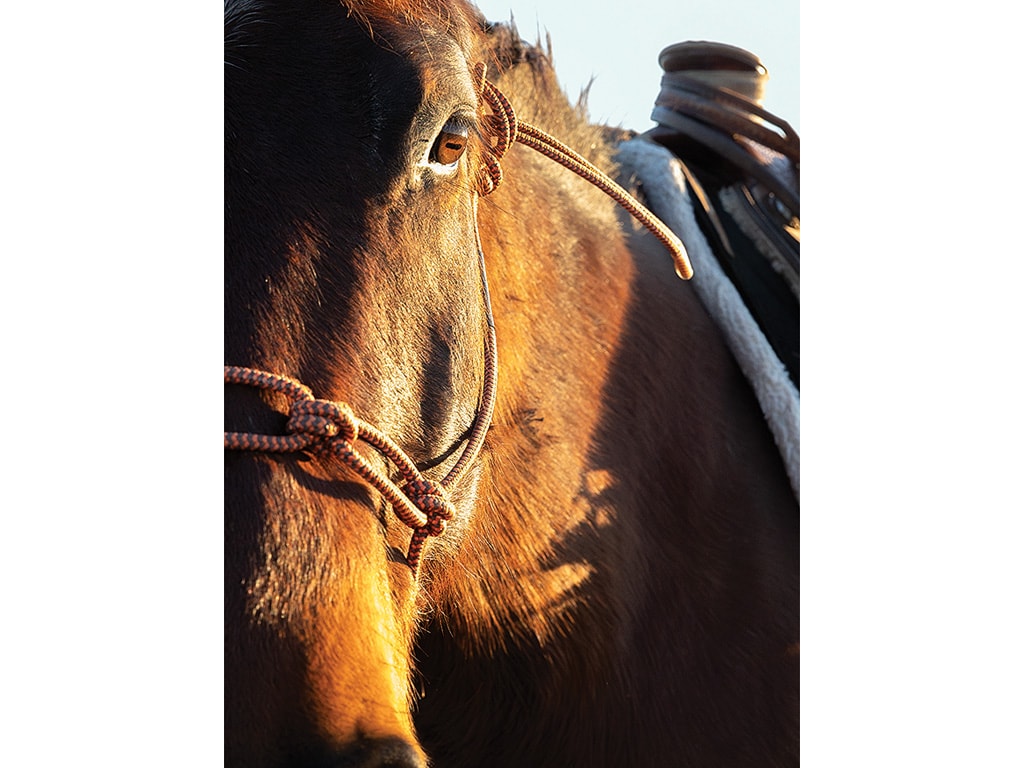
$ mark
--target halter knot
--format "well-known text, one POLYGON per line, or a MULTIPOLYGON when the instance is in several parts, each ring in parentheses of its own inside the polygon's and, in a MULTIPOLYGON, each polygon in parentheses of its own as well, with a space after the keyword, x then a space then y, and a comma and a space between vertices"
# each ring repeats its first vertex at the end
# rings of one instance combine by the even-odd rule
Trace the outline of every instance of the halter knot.
POLYGON ((407 559, 414 571, 417 569, 426 539, 430 536, 440 536, 446 530, 447 522, 454 516, 454 507, 448 498, 443 485, 435 483, 425 478, 409 479, 402 488, 403 492, 409 499, 426 517, 426 522, 413 531, 408 550, 407 559))
POLYGON ((518 121, 512 105, 505 96, 486 79, 486 66, 480 62, 475 68, 478 91, 482 100, 481 111, 481 126, 488 150, 484 157, 483 165, 478 172, 477 184, 479 196, 485 196, 494 191, 504 178, 500 161, 508 149, 516 140, 518 132, 518 121), (483 109, 485 104, 492 112, 488 115, 483 109))
POLYGON ((290 433, 308 435, 316 439, 337 439, 347 443, 352 443, 359 437, 358 422, 351 409, 346 403, 313 399, 293 402, 290 407, 287 428, 290 433))
POLYGON ((441 485, 425 478, 410 480, 402 486, 402 491, 416 507, 426 515, 427 522, 421 529, 426 535, 439 536, 445 532, 447 523, 454 515, 455 510, 444 489, 441 485))

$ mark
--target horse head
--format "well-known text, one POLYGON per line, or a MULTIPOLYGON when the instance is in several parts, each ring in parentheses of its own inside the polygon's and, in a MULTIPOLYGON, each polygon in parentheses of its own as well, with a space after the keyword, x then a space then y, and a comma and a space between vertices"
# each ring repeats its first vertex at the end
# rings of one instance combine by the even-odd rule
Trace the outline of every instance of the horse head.
MULTIPOLYGON (((410 3, 397 10, 384 4, 226 2, 225 135, 225 362, 299 381, 320 401, 344 401, 361 424, 375 426, 419 468, 442 478, 457 463, 481 414, 488 350, 488 308, 476 227, 476 185, 482 147, 476 134, 480 83, 474 72, 476 15, 456 4, 443 19, 430 4, 410 3)), ((228 453, 226 469, 226 531, 227 755, 239 764, 422 765, 423 756, 413 734, 410 712, 410 650, 416 619, 417 574, 407 559, 414 530, 394 515, 387 498, 332 450, 288 454, 228 453)), ((293 403, 278 390, 227 385, 226 422, 245 434, 283 434, 293 403)), ((445 494, 458 515, 447 515, 445 539, 455 542, 473 507, 477 469, 468 465, 445 494)), ((368 455, 362 460, 383 477, 390 471, 385 459, 368 455)))

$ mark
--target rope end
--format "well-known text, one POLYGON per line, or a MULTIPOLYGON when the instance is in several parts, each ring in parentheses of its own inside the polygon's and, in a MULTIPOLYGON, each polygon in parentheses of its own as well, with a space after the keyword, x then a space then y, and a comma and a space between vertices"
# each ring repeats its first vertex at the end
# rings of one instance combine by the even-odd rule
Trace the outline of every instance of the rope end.
POLYGON ((678 277, 684 281, 692 279, 694 272, 686 250, 681 241, 672 232, 672 242, 668 244, 671 252, 675 267, 675 271, 678 277))
POLYGON ((675 266, 675 271, 678 277, 683 280, 686 281, 690 280, 693 276, 693 270, 685 256, 683 259, 676 259, 675 266))

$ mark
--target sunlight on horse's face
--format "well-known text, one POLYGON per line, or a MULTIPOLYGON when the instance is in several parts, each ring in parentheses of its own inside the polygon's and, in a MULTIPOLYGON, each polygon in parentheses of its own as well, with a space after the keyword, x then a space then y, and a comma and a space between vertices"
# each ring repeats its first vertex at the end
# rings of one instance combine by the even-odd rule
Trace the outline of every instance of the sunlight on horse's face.
MULTIPOLYGON (((446 33, 401 29, 373 20, 373 38, 362 21, 330 3, 280 10, 272 3, 244 2, 226 6, 226 299, 226 359, 301 379, 321 398, 348 402, 358 416, 391 436, 416 462, 444 467, 473 421, 481 389, 484 323, 472 193, 475 182, 469 139, 476 122, 476 97, 466 56, 446 33)), ((389 515, 382 501, 337 461, 229 456, 226 519, 227 758, 232 765, 418 765, 423 758, 414 736, 410 713, 410 644, 414 635, 415 580, 402 558, 411 532, 389 515)), ((281 432, 276 404, 243 395, 226 401, 227 418, 281 432)), ((475 477, 453 495, 463 526, 472 505, 475 477)))

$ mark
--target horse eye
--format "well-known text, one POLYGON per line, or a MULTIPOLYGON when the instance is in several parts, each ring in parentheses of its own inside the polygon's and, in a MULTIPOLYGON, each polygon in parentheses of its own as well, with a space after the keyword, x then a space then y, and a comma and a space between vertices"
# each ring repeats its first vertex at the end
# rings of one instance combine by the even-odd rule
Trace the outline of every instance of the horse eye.
POLYGON ((468 129, 454 120, 449 120, 441 130, 430 152, 430 161, 436 163, 447 166, 454 165, 460 158, 465 151, 468 144, 468 129))

